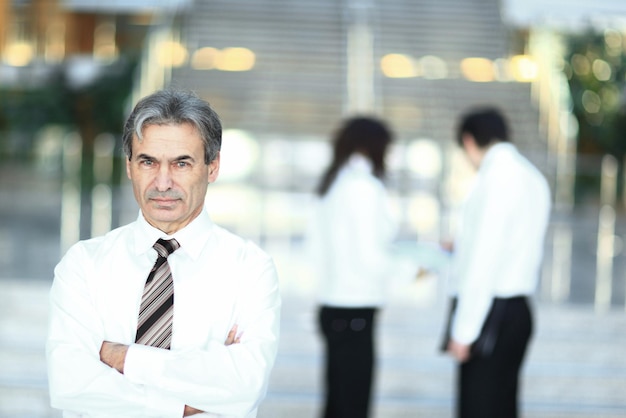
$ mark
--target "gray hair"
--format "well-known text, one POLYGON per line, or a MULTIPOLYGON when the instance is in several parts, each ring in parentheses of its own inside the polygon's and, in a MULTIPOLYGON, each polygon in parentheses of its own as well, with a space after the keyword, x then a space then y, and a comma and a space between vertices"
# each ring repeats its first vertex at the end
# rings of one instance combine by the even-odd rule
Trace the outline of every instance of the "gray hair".
POLYGON ((156 125, 177 125, 188 123, 195 127, 200 135, 204 144, 205 156, 204 155, 205 164, 209 164, 216 158, 221 147, 222 131, 221 123, 218 115, 205 100, 201 99, 194 92, 172 89, 164 89, 143 98, 138 102, 125 123, 122 138, 124 152, 128 159, 132 159, 132 141, 135 134, 140 142, 143 138, 143 131, 147 126, 156 125))

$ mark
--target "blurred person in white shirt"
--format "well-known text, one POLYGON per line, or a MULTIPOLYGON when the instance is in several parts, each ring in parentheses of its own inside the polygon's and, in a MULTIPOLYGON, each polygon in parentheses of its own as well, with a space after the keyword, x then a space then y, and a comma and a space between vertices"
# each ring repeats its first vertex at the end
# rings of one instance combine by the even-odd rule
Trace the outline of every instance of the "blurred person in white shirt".
POLYGON ((443 348, 458 361, 457 392, 457 418, 517 418, 519 413, 518 398, 519 374, 532 332, 532 314, 529 300, 537 288, 543 253, 544 238, 548 224, 551 205, 550 191, 544 176, 510 143, 507 123, 501 112, 495 108, 480 108, 463 115, 458 124, 457 140, 477 173, 474 184, 461 213, 459 229, 452 246, 453 258, 450 289, 452 297, 452 307, 443 348))
POLYGON ((204 206, 208 185, 217 179, 220 165, 221 125, 218 116, 205 101, 189 91, 163 90, 141 99, 125 123, 123 145, 127 160, 126 168, 140 209, 137 220, 99 237, 79 242, 69 249, 56 268, 52 287, 47 352, 49 387, 52 406, 63 410, 64 417, 103 418, 210 416, 215 417, 255 417, 257 409, 264 396, 277 351, 281 303, 275 267, 270 257, 254 244, 227 231, 212 222, 204 206), (157 256, 153 243, 159 239, 176 240, 180 247, 167 257, 173 280, 174 295, 171 343, 166 347, 136 342, 138 318, 145 283, 157 256))
POLYGON ((309 236, 318 283, 319 325, 325 345, 325 403, 321 411, 324 418, 366 418, 369 413, 375 356, 374 347, 375 316, 378 309, 384 304, 391 273, 390 247, 396 234, 397 226, 389 204, 383 179, 386 172, 385 157, 393 135, 383 121, 368 117, 354 117, 344 121, 333 140, 333 159, 322 176, 317 190, 318 200, 309 236))

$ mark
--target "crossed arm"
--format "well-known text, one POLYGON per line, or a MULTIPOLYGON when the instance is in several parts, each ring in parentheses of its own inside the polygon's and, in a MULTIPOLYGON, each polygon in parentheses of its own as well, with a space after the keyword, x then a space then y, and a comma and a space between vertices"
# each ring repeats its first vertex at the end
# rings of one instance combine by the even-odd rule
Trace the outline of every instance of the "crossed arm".
MULTIPOLYGON (((124 374, 124 365, 129 345, 107 341, 103 341, 99 354, 102 362, 115 369, 122 374, 124 374)), ((240 341, 240 335, 237 335, 237 325, 235 324, 228 334, 224 344, 227 346, 239 343, 240 341)), ((189 416, 204 412, 204 411, 185 405, 183 417, 189 416)))
MULTIPOLYGON (((204 314, 215 314, 216 321, 206 326, 206 337, 199 337, 180 349, 166 350, 132 343, 133 324, 128 319, 132 313, 134 295, 129 292, 118 295, 114 290, 122 280, 116 266, 96 267, 81 244, 69 251, 55 271, 55 277, 50 293, 50 308, 46 353, 51 406, 60 410, 114 416, 137 417, 182 416, 197 412, 184 406, 191 405, 200 410, 223 416, 244 416, 255 409, 265 394, 269 374, 276 354, 280 320, 280 296, 275 270, 269 258, 255 259, 231 273, 243 281, 236 291, 225 295, 224 304, 233 308, 229 315, 221 315, 222 309, 204 314), (239 344, 224 346, 233 323, 246 333, 239 344), (110 301, 124 298, 121 311, 110 301), (100 277, 105 269, 106 281, 100 277)), ((182 315, 179 320, 199 322, 189 326, 203 326, 202 315, 182 315)), ((187 294, 192 301, 196 294, 187 294)), ((190 302, 184 306, 196 306, 190 302)))

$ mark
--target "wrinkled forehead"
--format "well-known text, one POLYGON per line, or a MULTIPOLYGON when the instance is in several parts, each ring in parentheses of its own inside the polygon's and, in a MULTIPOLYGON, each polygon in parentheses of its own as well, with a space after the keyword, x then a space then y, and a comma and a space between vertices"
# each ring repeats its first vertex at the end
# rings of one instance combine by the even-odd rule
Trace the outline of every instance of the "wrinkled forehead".
POLYGON ((183 124, 158 124, 146 125, 143 130, 141 137, 134 135, 131 145, 134 154, 138 152, 144 152, 153 153, 161 155, 169 155, 181 153, 199 157, 204 155, 204 143, 197 130, 193 125, 185 123, 183 124))

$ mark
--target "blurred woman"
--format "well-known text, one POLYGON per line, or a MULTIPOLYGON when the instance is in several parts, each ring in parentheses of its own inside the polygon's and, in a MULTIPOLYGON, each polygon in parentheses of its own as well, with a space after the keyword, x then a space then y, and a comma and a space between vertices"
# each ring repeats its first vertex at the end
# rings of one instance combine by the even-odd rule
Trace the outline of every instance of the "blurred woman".
POLYGON ((319 324, 326 348, 325 387, 326 394, 323 418, 366 418, 369 412, 374 362, 374 324, 376 312, 384 303, 387 284, 390 275, 389 248, 397 229, 387 201, 386 190, 382 180, 385 175, 385 156, 392 138, 391 132, 383 122, 366 116, 346 120, 335 136, 333 159, 321 178, 317 191, 319 198, 310 234, 314 262, 318 278, 319 324))

